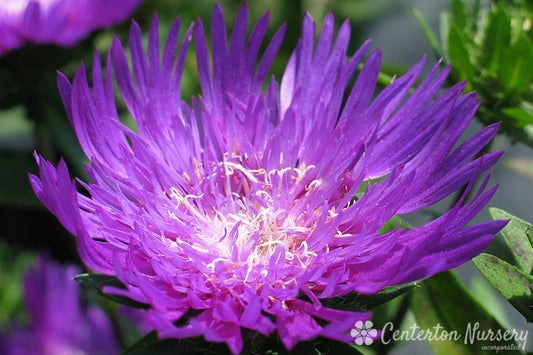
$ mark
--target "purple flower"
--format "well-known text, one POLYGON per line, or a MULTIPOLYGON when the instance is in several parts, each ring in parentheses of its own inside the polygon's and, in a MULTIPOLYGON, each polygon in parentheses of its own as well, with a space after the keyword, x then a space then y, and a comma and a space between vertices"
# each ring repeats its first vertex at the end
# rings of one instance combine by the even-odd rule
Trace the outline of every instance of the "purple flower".
POLYGON ((0 55, 17 48, 28 42, 47 44, 55 43, 64 46, 73 45, 85 37, 92 31, 99 28, 106 27, 124 20, 134 11, 143 0, 8 0, 1 0, 0 5, 0 55))
POLYGON ((314 22, 308 15, 304 18, 302 37, 288 63, 280 85, 273 79, 264 83, 285 31, 283 26, 258 58, 269 15, 264 15, 246 40, 247 5, 240 10, 228 45, 221 7, 215 6, 211 27, 212 63, 201 20, 187 32, 177 54, 179 19, 172 27, 160 56, 157 16, 151 24, 146 54, 138 24, 133 23, 129 42, 133 74, 120 41, 115 38, 108 57, 104 81, 99 54, 95 54, 91 91, 83 65, 71 83, 60 73, 57 80, 67 113, 90 163, 86 168, 92 183, 79 182, 87 193, 78 193, 63 160, 56 168, 37 154, 41 177, 31 176, 31 182, 38 197, 77 238, 79 252, 87 265, 98 272, 118 276, 128 290, 106 289, 152 306, 146 313, 160 337, 182 338, 203 335, 207 341, 226 342, 234 354, 242 350, 241 328, 250 328, 266 335, 276 330, 287 349, 319 335, 351 343, 350 331, 358 320, 367 321, 369 314, 325 308, 320 301, 354 292, 373 293, 388 285, 408 283, 460 265, 481 252, 506 222, 496 221, 464 227, 494 195, 495 187, 485 192, 488 176, 469 203, 463 198, 444 215, 427 224, 412 229, 398 228, 384 234, 379 231, 392 216, 417 211, 438 201, 467 184, 470 192, 474 180, 499 160, 500 151, 469 161, 495 135, 499 125, 488 126, 454 150, 456 143, 479 107, 474 94, 461 95, 465 84, 458 84, 435 99, 450 69, 433 68, 415 91, 408 94, 423 69, 424 59, 373 98, 380 65, 379 49, 370 54, 351 89, 347 89, 370 45, 366 43, 347 61, 350 26, 344 22, 334 40, 334 17, 329 13, 316 46, 314 22), (193 31, 202 94, 188 104, 180 99, 180 78, 193 31), (135 131, 120 123, 114 101, 113 73, 123 101, 138 125, 135 131), (190 309, 200 312, 181 328, 173 324, 190 309), (368 184, 362 195, 363 185, 380 177, 380 183, 368 184))
POLYGON ((24 285, 24 293, 27 307, 31 320, 30 328, 18 328, 5 339, 4 350, 11 355, 26 355, 33 354, 37 355, 78 354, 115 354, 120 350, 115 338, 111 323, 103 311, 94 306, 90 306, 86 309, 82 309, 80 302, 79 285, 72 279, 82 271, 72 265, 64 266, 51 262, 42 256, 33 269, 26 275, 24 285))

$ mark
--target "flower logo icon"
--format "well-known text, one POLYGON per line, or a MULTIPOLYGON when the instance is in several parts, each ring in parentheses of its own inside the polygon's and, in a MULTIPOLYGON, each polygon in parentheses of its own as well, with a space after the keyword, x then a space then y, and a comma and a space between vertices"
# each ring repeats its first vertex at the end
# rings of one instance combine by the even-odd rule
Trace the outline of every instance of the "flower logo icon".
POLYGON ((355 328, 350 331, 350 335, 355 338, 354 339, 355 344, 360 345, 371 345, 374 339, 377 335, 377 330, 372 328, 374 324, 368 320, 366 322, 360 321, 355 322, 355 328))

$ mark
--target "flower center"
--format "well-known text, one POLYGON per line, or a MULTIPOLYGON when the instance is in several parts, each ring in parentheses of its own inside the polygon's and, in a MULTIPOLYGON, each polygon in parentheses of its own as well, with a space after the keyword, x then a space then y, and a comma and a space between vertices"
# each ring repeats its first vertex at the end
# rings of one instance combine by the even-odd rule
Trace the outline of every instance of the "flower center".
POLYGON ((173 188, 170 195, 177 203, 175 210, 170 213, 173 217, 191 222, 193 236, 180 238, 176 243, 185 242, 200 252, 217 256, 215 260, 225 260, 235 263, 253 265, 261 264, 268 265, 271 256, 282 246, 287 260, 296 260, 304 267, 316 253, 307 250, 306 239, 315 227, 302 218, 291 213, 291 207, 311 188, 320 184, 318 180, 306 179, 305 175, 314 167, 300 168, 287 168, 279 170, 266 171, 262 169, 246 169, 240 164, 226 160, 217 165, 211 174, 202 179, 198 194, 185 195, 177 189, 173 188))

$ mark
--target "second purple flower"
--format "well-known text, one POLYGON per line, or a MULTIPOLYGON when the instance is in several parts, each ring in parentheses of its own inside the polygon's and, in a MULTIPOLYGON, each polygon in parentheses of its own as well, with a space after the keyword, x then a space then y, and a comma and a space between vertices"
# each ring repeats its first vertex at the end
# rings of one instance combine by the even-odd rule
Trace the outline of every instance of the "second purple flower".
POLYGON ((44 44, 56 44, 64 46, 71 46, 87 36, 92 31, 103 27, 107 27, 124 20, 139 6, 142 0, 2 0, 0 4, 0 56, 21 46, 28 42, 44 44))

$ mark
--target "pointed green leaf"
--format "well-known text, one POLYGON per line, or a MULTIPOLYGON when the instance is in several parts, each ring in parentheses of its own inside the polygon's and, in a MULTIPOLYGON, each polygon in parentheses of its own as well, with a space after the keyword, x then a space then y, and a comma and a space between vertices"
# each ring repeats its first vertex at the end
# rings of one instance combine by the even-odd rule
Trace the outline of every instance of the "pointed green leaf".
MULTIPOLYGON (((342 297, 338 297, 331 299, 329 304, 324 304, 325 306, 339 309, 343 309, 357 311, 368 311, 379 305, 383 304, 403 294, 418 285, 416 282, 406 284, 393 286, 388 286, 376 293, 372 294, 361 294, 354 292, 342 297)), ((326 299, 324 302, 328 302, 326 299)))
MULTIPOLYGON (((451 271, 447 271, 438 274, 424 281, 419 289, 413 292, 410 307, 414 313, 418 326, 425 331, 439 332, 440 337, 435 337, 428 339, 428 343, 435 354, 481 354, 492 352, 482 350, 482 346, 514 346, 511 342, 502 340, 498 341, 482 340, 477 337, 482 331, 505 332, 498 322, 479 304, 451 271)), ((521 347, 523 344, 514 344, 521 347)))
POLYGON ((509 315, 505 306, 507 306, 506 302, 493 287, 480 273, 471 279, 469 287, 471 293, 475 296, 477 300, 482 302, 484 307, 487 309, 504 328, 509 329, 513 326, 509 319, 509 315))
POLYGON ((481 48, 482 51, 479 65, 495 75, 497 73, 503 57, 503 53, 507 50, 510 44, 511 34, 511 20, 509 15, 504 9, 497 9, 497 10, 489 12, 488 24, 486 28, 481 48))
MULTIPOLYGON (((158 339, 156 331, 152 331, 140 339, 127 349, 120 353, 120 355, 139 355, 162 354, 202 354, 207 352, 208 343, 204 342, 203 346, 199 345, 203 342, 199 338, 185 339, 158 339)), ((230 354, 227 350, 225 353, 230 354)))
MULTIPOLYGON (((123 351, 120 355, 143 355, 162 354, 189 355, 196 354, 200 355, 207 354, 231 354, 228 346, 224 343, 218 343, 208 342, 202 337, 198 337, 182 339, 158 339, 156 332, 152 331, 140 339, 127 349, 123 351)), ((349 354, 358 355, 362 354, 354 345, 322 337, 318 337, 309 341, 298 343, 290 353, 303 355, 312 354, 349 354)), ((287 354, 286 350, 279 339, 277 333, 272 333, 268 338, 256 332, 245 333, 242 354, 268 354, 272 355, 281 354, 287 354)))
POLYGON ((386 222, 384 224, 379 231, 378 234, 384 234, 390 232, 395 229, 399 227, 400 228, 412 228, 412 227, 408 225, 408 223, 399 216, 398 215, 394 215, 393 217, 386 222))
POLYGON ((293 351, 294 354, 319 354, 323 355, 332 354, 360 355, 364 354, 356 348, 354 344, 350 344, 345 342, 337 341, 329 338, 319 337, 316 341, 312 343, 313 347, 312 352, 304 351, 304 348, 300 349, 298 345, 293 351))
POLYGON ((163 355, 208 354, 230 354, 229 348, 224 343, 210 343, 199 337, 182 339, 159 339, 156 332, 152 331, 140 339, 127 349, 120 353, 120 355, 153 355, 151 354, 163 355))
POLYGON ((501 65, 499 68, 499 77, 504 87, 506 93, 510 93, 519 95, 525 92, 529 87, 533 78, 533 46, 524 34, 503 54, 501 65))
POLYGON ((376 293, 371 295, 360 295, 359 300, 360 304, 366 305, 366 309, 371 309, 378 305, 382 304, 403 294, 418 285, 415 281, 412 283, 407 284, 392 286, 388 286, 376 293))
POLYGON ((450 59, 447 53, 448 53, 448 35, 450 32, 450 14, 447 12, 441 12, 439 16, 439 22, 440 42, 444 48, 444 53, 446 57, 446 60, 448 64, 450 63, 450 59))
POLYGON ((421 12, 421 11, 416 8, 413 8, 413 13, 417 20, 418 20, 419 24, 423 31, 434 54, 437 58, 441 58, 443 55, 436 36, 421 12))
POLYGON ((125 289, 125 287, 115 276, 111 276, 99 274, 90 274, 86 273, 84 274, 77 275, 74 279, 84 286, 96 292, 104 297, 127 306, 137 308, 144 309, 148 309, 149 305, 138 302, 122 296, 114 295, 103 292, 103 287, 108 286, 125 289))
POLYGON ((525 317, 528 322, 533 322, 533 299, 532 295, 533 283, 533 277, 526 274, 521 270, 490 254, 483 253, 473 259, 474 264, 485 278, 493 285, 495 289, 517 309, 525 317))
POLYGON ((463 2, 463 0, 451 0, 450 5, 450 9, 453 23, 460 28, 464 28, 466 27, 467 17, 465 6, 463 2))
POLYGON ((518 266, 528 275, 532 274, 533 268, 533 249, 530 238, 530 231, 533 231, 533 226, 525 221, 497 208, 490 208, 489 213, 493 219, 510 219, 510 221, 503 230, 500 231, 512 253, 518 266))
POLYGON ((450 30, 450 24, 449 13, 445 12, 442 12, 439 16, 439 25, 440 39, 441 43, 444 48, 446 63, 450 64, 450 59, 448 53, 447 55, 448 49, 448 38, 450 30))
POLYGON ((513 121, 513 125, 518 128, 522 129, 529 125, 533 125, 533 114, 528 110, 516 107, 510 108, 505 108, 501 110, 504 114, 510 117, 513 121))
POLYGON ((141 348, 129 351, 129 350, 122 352, 121 355, 151 355, 156 354, 160 355, 201 354, 205 354, 205 349, 191 350, 183 349, 178 339, 161 339, 163 340, 158 340, 141 348))
POLYGON ((473 20, 469 22, 470 26, 471 26, 470 31, 471 29, 472 33, 476 33, 478 30, 478 24, 481 23, 480 17, 481 1, 482 0, 475 0, 473 4, 472 13, 471 12, 471 17, 473 20))
POLYGON ((127 354, 140 349, 158 341, 157 332, 154 330, 150 332, 143 336, 125 350, 118 355, 120 355, 127 354))
POLYGON ((448 37, 448 52, 449 58, 452 63, 454 71, 459 74, 458 80, 470 80, 474 78, 475 72, 470 56, 468 49, 467 51, 465 34, 452 23, 450 26, 448 37))

